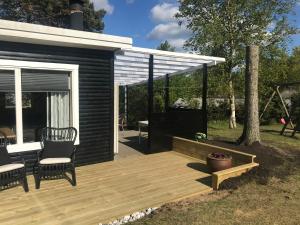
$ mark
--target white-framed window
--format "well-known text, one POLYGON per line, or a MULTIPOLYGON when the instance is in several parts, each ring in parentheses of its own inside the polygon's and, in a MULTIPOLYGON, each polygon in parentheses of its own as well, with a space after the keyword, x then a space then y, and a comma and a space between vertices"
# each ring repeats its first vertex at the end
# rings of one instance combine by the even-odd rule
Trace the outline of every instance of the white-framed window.
POLYGON ((47 126, 56 127, 75 127, 78 131, 77 138, 75 144, 79 145, 79 99, 78 74, 79 65, 54 63, 35 62, 12 60, 0 60, 0 138, 4 136, 9 139, 8 150, 10 153, 34 150, 40 149, 40 129, 47 126))

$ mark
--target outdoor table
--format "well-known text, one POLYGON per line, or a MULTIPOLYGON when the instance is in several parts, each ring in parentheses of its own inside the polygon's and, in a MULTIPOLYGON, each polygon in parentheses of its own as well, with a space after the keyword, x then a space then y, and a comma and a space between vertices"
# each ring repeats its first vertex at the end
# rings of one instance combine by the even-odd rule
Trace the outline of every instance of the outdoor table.
POLYGON ((148 127, 148 121, 138 121, 139 136, 139 145, 141 142, 141 128, 144 127, 148 127))
POLYGON ((5 127, 1 127, 0 130, 0 136, 1 140, 3 137, 3 139, 5 138, 10 141, 15 141, 16 139, 16 135, 12 130, 12 129, 5 127))

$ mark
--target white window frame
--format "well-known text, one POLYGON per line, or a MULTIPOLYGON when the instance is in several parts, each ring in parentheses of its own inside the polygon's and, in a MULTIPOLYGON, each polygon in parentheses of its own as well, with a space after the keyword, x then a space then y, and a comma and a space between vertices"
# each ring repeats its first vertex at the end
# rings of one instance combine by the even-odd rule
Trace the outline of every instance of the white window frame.
POLYGON ((8 152, 11 153, 29 151, 42 149, 41 148, 40 142, 27 143, 23 143, 23 131, 22 98, 21 70, 24 69, 45 70, 58 71, 63 71, 70 72, 71 86, 71 126, 75 127, 78 132, 75 144, 79 146, 79 84, 78 80, 79 72, 79 65, 71 64, 52 63, 36 62, 27 61, 9 60, 4 60, 0 59, 0 70, 13 70, 15 77, 15 98, 16 106, 15 105, 16 112, 16 130, 17 144, 8 145, 8 152))

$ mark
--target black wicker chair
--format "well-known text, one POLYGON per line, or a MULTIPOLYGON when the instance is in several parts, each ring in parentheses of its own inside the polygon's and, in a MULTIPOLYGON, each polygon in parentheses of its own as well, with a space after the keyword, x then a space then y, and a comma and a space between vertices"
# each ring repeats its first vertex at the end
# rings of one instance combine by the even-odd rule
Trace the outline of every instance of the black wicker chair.
POLYGON ((6 145, 7 144, 7 140, 3 135, 0 139, 0 190, 4 190, 22 183, 25 193, 29 191, 27 179, 26 174, 26 168, 24 159, 22 159, 22 162, 13 162, 11 158, 8 153, 6 145))
POLYGON ((41 179, 50 179, 65 178, 69 179, 67 172, 71 173, 72 179, 70 182, 74 186, 76 186, 75 160, 76 148, 74 144, 77 136, 77 131, 74 127, 66 128, 52 128, 48 127, 42 129, 41 136, 41 140, 42 150, 38 152, 38 159, 37 163, 34 168, 34 173, 36 185, 36 189, 40 189, 40 183, 41 179))

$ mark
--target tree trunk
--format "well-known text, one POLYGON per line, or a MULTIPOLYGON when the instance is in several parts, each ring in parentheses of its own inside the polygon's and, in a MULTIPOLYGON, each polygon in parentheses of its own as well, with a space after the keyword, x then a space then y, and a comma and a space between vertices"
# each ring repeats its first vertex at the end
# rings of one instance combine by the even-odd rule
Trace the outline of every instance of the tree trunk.
POLYGON ((260 142, 259 120, 258 97, 258 77, 259 55, 259 47, 254 45, 247 47, 246 52, 246 61, 245 84, 245 114, 243 134, 240 138, 240 143, 244 143, 246 145, 251 145, 256 142, 260 142))
POLYGON ((233 83, 232 79, 230 77, 229 84, 229 94, 230 110, 230 115, 229 124, 229 128, 232 128, 230 129, 236 128, 236 120, 235 103, 235 97, 233 83))

